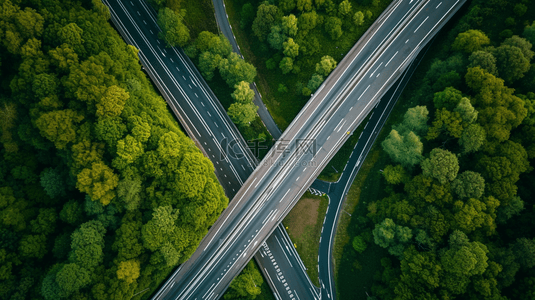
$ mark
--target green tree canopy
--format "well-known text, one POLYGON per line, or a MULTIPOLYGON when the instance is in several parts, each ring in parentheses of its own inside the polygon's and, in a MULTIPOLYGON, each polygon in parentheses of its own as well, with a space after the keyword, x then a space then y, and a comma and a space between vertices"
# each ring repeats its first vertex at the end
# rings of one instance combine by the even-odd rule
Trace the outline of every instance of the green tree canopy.
POLYGON ((486 138, 486 133, 484 129, 478 124, 470 124, 464 129, 460 138, 458 142, 463 148, 463 152, 466 153, 474 152, 478 151, 485 142, 486 138))
POLYGON ((315 92, 318 87, 323 83, 323 78, 321 75, 317 74, 313 74, 307 85, 307 88, 311 90, 311 92, 315 92))
POLYGON ((283 42, 283 52, 285 56, 293 58, 297 57, 299 53, 299 46, 297 43, 296 44, 292 38, 288 38, 287 41, 283 42))
POLYGON ((65 182, 62 175, 57 168, 47 168, 41 172, 40 177, 40 181, 41 185, 49 197, 54 198, 64 196, 66 195, 65 182))
POLYGON ((214 74, 214 72, 219 65, 222 59, 220 55, 211 53, 212 52, 207 51, 202 53, 199 56, 199 62, 198 66, 199 70, 204 78, 209 81, 213 78, 214 74))
POLYGON ((342 22, 339 18, 335 17, 327 17, 327 18, 325 22, 325 31, 330 35, 331 39, 336 40, 340 38, 342 36, 343 32, 341 26, 342 26, 342 22))
POLYGON ((311 12, 302 13, 299 17, 298 20, 298 26, 301 31, 306 35, 309 31, 315 28, 318 24, 318 15, 315 10, 311 12))
POLYGON ((360 11, 356 11, 353 17, 353 21, 356 26, 362 26, 364 23, 364 14, 360 11))
POLYGON ((445 108, 450 111, 452 111, 458 105, 462 98, 462 92, 452 87, 446 87, 442 92, 438 92, 434 94, 433 102, 436 109, 440 109, 445 108))
POLYGON ((125 281, 130 284, 131 283, 135 281, 140 275, 140 262, 137 260, 130 260, 126 261, 121 261, 118 266, 117 272, 117 278, 125 281))
POLYGON ((411 131, 418 135, 426 133, 428 128, 427 124, 428 118, 429 113, 426 106, 414 106, 416 107, 409 108, 405 114, 402 123, 398 125, 394 126, 394 127, 399 133, 404 135, 411 131))
POLYGON ((42 136, 43 136, 55 144, 56 148, 63 149, 70 143, 76 139, 76 124, 82 121, 84 117, 71 109, 67 109, 65 110, 58 110, 42 114, 36 121, 36 125, 40 131, 42 136))
POLYGON ((252 29, 254 33, 259 39, 260 41, 264 41, 271 28, 272 25, 276 23, 279 18, 279 12, 277 6, 268 4, 267 2, 259 4, 256 17, 253 22, 252 29))
POLYGON ((222 34, 218 35, 212 33, 208 31, 202 31, 198 36, 195 42, 195 46, 200 54, 207 51, 214 55, 218 55, 221 57, 227 57, 232 51, 232 47, 230 43, 226 37, 222 34))
POLYGON ((279 66, 282 71, 283 74, 286 74, 290 72, 293 68, 293 59, 289 57, 285 57, 280 61, 279 66))
POLYGON ((235 88, 235 89, 231 96, 236 102, 243 103, 249 103, 253 101, 254 97, 254 91, 250 88, 249 83, 245 82, 246 81, 242 81, 233 87, 235 88))
POLYGON ((387 152, 392 160, 396 162, 400 163, 405 166, 412 166, 420 162, 422 158, 423 145, 418 136, 411 131, 406 136, 400 135, 394 128, 388 136, 381 144, 385 152, 387 152))
POLYGON ((444 184, 448 182, 453 181, 456 177, 459 169, 459 165, 457 157, 449 151, 438 148, 434 148, 430 153, 430 157, 421 162, 421 166, 423 171, 423 175, 437 179, 440 183, 444 184))
POLYGON ((471 104, 470 99, 463 97, 457 106, 454 110, 456 112, 460 115, 464 123, 470 124, 476 121, 478 113, 471 104))
POLYGON ((532 24, 525 27, 523 32, 522 36, 526 39, 532 44, 535 44, 535 22, 534 20, 532 24))
POLYGON ((407 181, 409 176, 401 165, 391 166, 393 165, 388 165, 384 168, 383 173, 382 173, 388 183, 393 184, 397 184, 407 181))
POLYGON ((481 49, 482 46, 490 43, 490 39, 483 32, 479 30, 474 30, 472 29, 465 32, 459 33, 454 42, 452 46, 453 49, 470 53, 481 49))
POLYGON ((76 185, 79 190, 88 194, 93 200, 98 201, 105 205, 109 204, 111 200, 115 197, 115 189, 118 183, 118 176, 113 171, 113 170, 103 163, 93 163, 90 168, 83 169, 77 176, 77 183, 76 185))
POLYGON ((269 44, 273 49, 278 50, 282 50, 283 48, 283 43, 288 39, 287 35, 283 33, 281 27, 277 25, 271 26, 271 30, 267 38, 267 40, 269 44))
MULTIPOLYGON (((495 49, 493 53, 497 60, 497 66, 499 74, 506 82, 511 83, 523 77, 526 72, 530 70, 530 60, 524 56, 523 50, 518 47, 503 43, 503 44, 495 49)), ((533 55, 533 51, 529 51, 531 55, 533 55)))
POLYGON ((283 33, 289 36, 296 36, 298 29, 298 20, 295 15, 291 14, 287 15, 289 16, 283 16, 281 20, 282 22, 282 29, 283 33))
POLYGON ((472 198, 479 199, 483 195, 485 188, 485 182, 482 176, 478 173, 471 171, 465 171, 457 176, 457 178, 453 181, 451 186, 453 191, 461 198, 472 198))
POLYGON ((263 281, 262 275, 260 273, 255 267, 252 261, 247 264, 245 268, 231 283, 228 290, 225 294, 224 299, 254 299, 261 294, 261 290, 260 286, 262 285, 263 281))
POLYGON ((256 117, 256 113, 258 108, 255 104, 251 103, 232 103, 229 108, 228 112, 227 112, 232 121, 236 124, 240 126, 249 126, 250 122, 254 121, 256 117))
POLYGON ((489 73, 496 76, 498 75, 498 72, 496 64, 496 59, 490 52, 478 50, 479 51, 475 51, 470 55, 469 59, 469 63, 468 67, 479 67, 483 69, 489 73))
POLYGON ((189 40, 190 36, 189 30, 183 22, 184 12, 178 13, 169 8, 166 7, 158 11, 157 21, 162 31, 159 35, 159 37, 165 40, 169 46, 173 47, 176 46, 184 47, 189 40))
POLYGON ((321 58, 320 62, 316 64, 316 68, 315 69, 317 74, 324 76, 328 76, 330 72, 336 68, 337 64, 336 60, 335 60, 330 56, 326 55, 321 58))
POLYGON ((237 84, 242 81, 249 82, 249 83, 253 82, 256 75, 256 70, 254 66, 246 62, 235 53, 233 52, 226 58, 220 60, 219 67, 219 71, 223 79, 226 81, 229 86, 233 87, 237 84))

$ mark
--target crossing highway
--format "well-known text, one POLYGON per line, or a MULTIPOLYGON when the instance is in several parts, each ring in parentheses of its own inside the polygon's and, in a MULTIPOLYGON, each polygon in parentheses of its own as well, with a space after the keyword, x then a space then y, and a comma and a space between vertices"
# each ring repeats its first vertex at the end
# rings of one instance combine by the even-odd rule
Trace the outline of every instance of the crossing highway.
MULTIPOLYGON (((146 71, 157 86, 169 105, 188 133, 196 142, 199 147, 213 163, 219 180, 222 184, 228 197, 232 198, 241 185, 252 172, 257 163, 242 137, 230 120, 217 99, 189 59, 178 49, 165 48, 162 41, 157 38, 157 33, 160 31, 156 23, 156 12, 142 0, 133 0, 128 2, 106 1, 112 15, 112 20, 121 34, 128 42, 141 50, 139 55, 146 71), (219 155, 225 151, 231 153, 228 157, 219 155)), ((266 241, 266 248, 270 250, 270 256, 279 263, 275 264, 258 252, 257 258, 263 273, 274 278, 273 284, 286 299, 293 294, 282 294, 286 287, 291 286, 294 292, 309 299, 319 299, 319 294, 307 275, 302 262, 289 239, 282 225, 280 230, 274 233, 273 239, 266 241), (283 267, 286 277, 281 278, 279 267, 283 267)), ((280 137, 280 132, 275 132, 275 137, 280 137)))
MULTIPOLYGON (((323 187, 329 198, 329 204, 323 224, 323 228, 320 239, 320 244, 318 256, 318 267, 322 299, 336 299, 333 269, 332 253, 337 223, 340 217, 344 199, 347 195, 351 186, 367 155, 374 143, 390 114, 394 106, 413 73, 423 57, 428 50, 431 43, 424 48, 416 58, 402 76, 390 90, 383 96, 378 104, 374 109, 358 140, 338 181, 334 183, 330 183, 327 188, 323 187)), ((363 288, 363 295, 365 291, 363 288)))
POLYGON ((393 2, 372 26, 365 37, 361 39, 342 61, 339 66, 327 79, 284 133, 280 142, 272 149, 237 193, 233 202, 217 221, 192 257, 175 273, 173 287, 162 292, 166 297, 182 299, 215 299, 220 296, 235 275, 239 272, 297 200, 329 160, 391 85, 396 81, 412 59, 429 40, 463 4, 464 0, 450 1, 428 1, 404 0, 393 2))

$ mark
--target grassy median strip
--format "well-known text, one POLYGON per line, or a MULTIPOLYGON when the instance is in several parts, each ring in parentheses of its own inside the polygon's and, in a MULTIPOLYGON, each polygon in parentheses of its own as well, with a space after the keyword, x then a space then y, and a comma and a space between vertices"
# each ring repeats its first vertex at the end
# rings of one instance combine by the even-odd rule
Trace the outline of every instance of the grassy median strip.
POLYGON ((321 230, 328 205, 328 198, 325 196, 316 196, 307 192, 299 201, 283 221, 284 226, 285 226, 292 241, 295 245, 298 253, 307 269, 307 273, 313 283, 317 286, 319 286, 318 264, 319 242, 321 234, 321 230))

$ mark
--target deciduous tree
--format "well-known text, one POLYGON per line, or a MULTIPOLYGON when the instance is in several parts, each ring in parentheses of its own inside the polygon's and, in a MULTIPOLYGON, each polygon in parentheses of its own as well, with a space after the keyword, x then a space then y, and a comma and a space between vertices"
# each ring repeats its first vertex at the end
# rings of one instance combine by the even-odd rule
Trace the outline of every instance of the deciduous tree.
POLYGON ((140 264, 139 260, 133 259, 131 260, 125 261, 121 261, 118 266, 117 272, 117 278, 125 281, 129 284, 135 281, 140 275, 140 264))
POLYGON ((165 40, 168 45, 172 47, 177 46, 184 47, 189 40, 190 36, 189 30, 183 22, 183 16, 184 12, 178 13, 169 8, 165 7, 158 12, 157 20, 158 24, 162 30, 159 37, 165 40))
POLYGON ((454 42, 452 46, 454 50, 464 51, 470 53, 481 49, 482 46, 490 43, 490 39, 483 32, 479 30, 474 30, 472 29, 465 32, 459 33, 454 42))
POLYGON ((420 162, 422 158, 423 145, 418 136, 412 132, 410 132, 404 136, 400 135, 394 128, 385 140, 381 144, 383 148, 389 155, 393 161, 400 163, 405 166, 412 166, 420 162))
POLYGON ((296 36, 298 29, 298 20, 295 15, 291 14, 287 15, 289 16, 283 16, 281 20, 282 22, 282 29, 283 33, 289 36, 296 36))
POLYGON ((465 171, 457 176, 457 178, 453 181, 451 186, 453 191, 461 198, 472 198, 479 199, 483 195, 485 188, 485 182, 482 176, 478 173, 471 171, 465 171))
POLYGON ((320 62, 316 64, 316 73, 323 76, 328 76, 330 72, 336 68, 337 64, 336 60, 335 60, 330 56, 326 55, 321 58, 320 62))
POLYGON ((342 26, 342 22, 339 18, 335 17, 327 17, 327 18, 325 22, 325 31, 330 35, 331 39, 336 40, 340 38, 342 36, 343 32, 341 26, 342 26))
POLYGON ((297 43, 296 44, 292 38, 288 38, 286 42, 283 43, 283 52, 285 56, 293 58, 297 57, 299 53, 299 46, 297 43))
POLYGON ((111 200, 115 197, 115 189, 118 183, 118 176, 108 166, 100 162, 98 163, 93 163, 90 169, 88 168, 83 169, 77 176, 77 183, 76 185, 79 190, 88 194, 92 200, 100 202, 105 205, 109 204, 111 200))
POLYGON ((362 26, 364 23, 364 15, 361 11, 357 11, 354 15, 353 17, 353 21, 356 26, 362 26))
POLYGON ((293 68, 293 59, 289 57, 284 57, 279 64, 279 66, 281 69, 283 74, 286 74, 290 72, 293 68))
POLYGON ((255 104, 251 103, 232 103, 229 108, 227 112, 232 121, 236 124, 240 126, 249 126, 250 122, 254 121, 256 117, 256 113, 258 108, 255 104))
POLYGON ((236 102, 243 103, 249 103, 253 101, 254 97, 254 91, 252 90, 247 82, 242 81, 233 87, 235 88, 235 89, 231 96, 236 102))
POLYGON ((222 77, 227 83, 229 86, 233 87, 237 84, 242 81, 249 82, 249 83, 253 82, 256 75, 256 70, 254 66, 246 62, 242 59, 236 53, 232 52, 227 58, 221 60, 219 64, 219 71, 222 77))
POLYGON ((421 166, 423 171, 423 175, 426 176, 436 178, 439 182, 443 184, 453 181, 456 177, 459 169, 459 165, 457 157, 449 151, 438 148, 434 148, 430 153, 430 157, 421 162, 421 166))
POLYGON ((40 131, 40 134, 55 144, 56 148, 63 149, 70 143, 74 141, 76 137, 76 124, 83 120, 84 117, 71 109, 52 111, 41 115, 36 121, 36 125, 40 131))
POLYGON ((260 41, 264 41, 272 26, 279 18, 278 15, 278 10, 277 6, 268 4, 267 2, 260 4, 258 8, 256 17, 253 22, 252 29, 254 33, 259 39, 260 41))

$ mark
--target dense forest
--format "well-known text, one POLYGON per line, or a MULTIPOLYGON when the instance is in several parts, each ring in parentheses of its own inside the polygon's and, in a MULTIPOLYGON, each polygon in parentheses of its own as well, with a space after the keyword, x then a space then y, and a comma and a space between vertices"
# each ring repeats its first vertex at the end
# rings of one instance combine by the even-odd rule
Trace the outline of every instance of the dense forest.
POLYGON ((474 0, 454 27, 450 27, 446 40, 440 42, 441 50, 432 54, 434 58, 417 89, 409 91, 412 107, 407 110, 401 122, 393 127, 380 145, 391 161, 381 169, 387 196, 367 203, 367 216, 356 216, 357 234, 352 241, 353 252, 364 253, 372 243, 387 250, 389 254, 381 259, 382 270, 368 270, 377 273, 367 297, 381 299, 535 299, 535 215, 533 162, 535 157, 535 67, 533 63, 535 36, 535 4, 528 1, 474 0))
POLYGON ((135 48, 126 44, 109 23, 109 10, 99 1, 44 1, 2 0, 0 14, 0 155, 0 299, 147 299, 174 267, 188 258, 229 201, 214 174, 213 165, 181 130, 141 69, 135 48))

